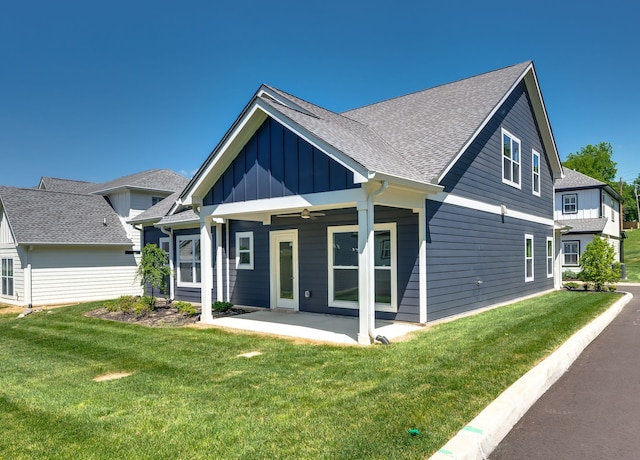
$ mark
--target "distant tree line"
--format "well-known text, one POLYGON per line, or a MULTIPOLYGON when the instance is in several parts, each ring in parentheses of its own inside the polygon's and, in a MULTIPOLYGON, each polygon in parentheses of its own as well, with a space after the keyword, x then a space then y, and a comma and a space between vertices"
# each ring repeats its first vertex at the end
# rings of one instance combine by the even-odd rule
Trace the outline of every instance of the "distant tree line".
MULTIPOLYGON (((620 180, 617 180, 617 164, 613 159, 613 149, 610 143, 602 142, 596 145, 589 144, 581 148, 579 152, 570 153, 567 158, 563 163, 563 166, 574 170, 606 183, 612 187, 616 192, 620 194, 621 184, 620 180)), ((622 191, 621 195, 623 219, 626 221, 633 221, 638 222, 638 198, 637 194, 640 193, 640 172, 632 182, 622 181, 622 191)))

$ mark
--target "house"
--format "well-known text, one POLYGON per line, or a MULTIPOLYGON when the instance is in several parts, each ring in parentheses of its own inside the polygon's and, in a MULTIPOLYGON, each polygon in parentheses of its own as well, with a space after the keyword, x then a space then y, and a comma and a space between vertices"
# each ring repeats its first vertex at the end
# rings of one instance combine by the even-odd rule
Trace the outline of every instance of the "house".
POLYGON ((186 185, 187 179, 171 171, 157 169, 131 175, 102 184, 46 177, 42 178, 37 188, 21 188, 0 186, 0 256, 2 284, 0 291, 0 303, 21 306, 38 306, 104 299, 127 294, 140 294, 141 288, 135 277, 141 242, 140 231, 126 222, 186 185))
POLYGON ((620 196, 607 184, 571 169, 564 168, 564 177, 557 181, 555 189, 555 219, 559 225, 566 228, 561 237, 562 263, 562 270, 580 272, 580 257, 586 246, 596 236, 602 237, 614 248, 616 261, 620 262, 621 244, 621 235, 620 196))
POLYGON ((171 289, 174 298, 202 301, 202 323, 212 322, 211 301, 224 300, 239 305, 353 316, 359 317, 358 341, 364 345, 376 340, 375 318, 424 323, 554 289, 559 283, 553 209, 553 183, 563 172, 532 61, 524 63, 341 113, 331 111, 270 86, 261 86, 172 206, 150 210, 131 222, 143 227, 145 242, 159 243, 169 250, 176 277, 171 289))

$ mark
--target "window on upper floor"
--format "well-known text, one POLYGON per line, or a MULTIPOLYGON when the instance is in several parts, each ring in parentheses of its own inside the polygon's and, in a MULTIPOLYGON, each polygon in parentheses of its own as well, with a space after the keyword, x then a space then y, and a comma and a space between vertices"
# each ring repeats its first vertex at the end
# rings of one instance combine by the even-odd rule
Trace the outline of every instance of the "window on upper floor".
POLYGON ((537 196, 541 196, 540 185, 540 154, 534 150, 532 152, 532 193, 537 196))
POLYGON ((534 239, 533 235, 525 234, 525 282, 534 281, 534 239))
POLYGON ((177 255, 178 255, 177 272, 177 286, 200 286, 201 280, 201 262, 200 239, 200 235, 180 235, 176 237, 177 255))
POLYGON ((2 289, 1 294, 4 296, 14 296, 14 290, 13 288, 14 284, 13 263, 13 259, 9 258, 1 258, 1 279, 2 289))
POLYGON ((517 188, 521 188, 520 171, 521 164, 520 145, 520 140, 515 137, 503 128, 502 131, 502 182, 517 188))
POLYGON ((563 206, 562 210, 563 214, 573 214, 577 213, 578 209, 577 204, 577 194, 567 194, 563 195, 562 194, 563 206))
POLYGON ((564 265, 573 266, 579 266, 580 241, 564 241, 563 243, 564 265))
POLYGON ((152 197, 152 206, 156 205, 158 203, 164 199, 163 197, 152 197))

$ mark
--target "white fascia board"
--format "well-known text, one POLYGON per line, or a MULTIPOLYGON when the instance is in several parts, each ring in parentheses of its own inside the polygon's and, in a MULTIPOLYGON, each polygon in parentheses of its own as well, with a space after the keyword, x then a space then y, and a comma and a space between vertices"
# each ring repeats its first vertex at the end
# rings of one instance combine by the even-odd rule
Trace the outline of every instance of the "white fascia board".
MULTIPOLYGON (((285 197, 264 199, 207 206, 201 207, 201 215, 207 215, 216 218, 241 218, 245 215, 263 216, 267 214, 276 214, 300 211, 305 208, 313 208, 309 210, 322 210, 355 206, 358 201, 366 200, 366 191, 362 188, 338 191, 317 193, 302 195, 296 195, 285 197)), ((257 218, 252 220, 263 220, 257 218)))
POLYGON ((32 242, 26 241, 24 242, 19 242, 18 245, 23 246, 57 246, 55 247, 64 246, 94 247, 132 247, 134 243, 80 243, 70 242, 66 243, 50 242, 38 242, 36 241, 32 242))
POLYGON ((497 205, 471 199, 448 193, 441 192, 434 196, 426 198, 448 204, 458 206, 465 208, 498 215, 504 215, 507 217, 554 227, 555 225, 553 218, 546 218, 514 210, 503 205, 497 205))
POLYGON ((441 192, 444 188, 443 186, 426 182, 421 182, 401 177, 378 172, 369 173, 369 180, 388 181, 389 185, 393 184, 397 188, 403 188, 408 190, 425 194, 435 194, 441 192))
POLYGON ((257 93, 257 98, 265 96, 274 100, 283 105, 292 109, 303 113, 310 116, 314 116, 313 114, 301 106, 293 102, 277 93, 272 91, 267 87, 264 84, 257 93))
POLYGON ((314 135, 301 126, 260 100, 256 100, 256 104, 272 118, 280 123, 301 138, 324 153, 332 159, 354 173, 354 183, 363 183, 368 181, 369 171, 350 157, 314 135))

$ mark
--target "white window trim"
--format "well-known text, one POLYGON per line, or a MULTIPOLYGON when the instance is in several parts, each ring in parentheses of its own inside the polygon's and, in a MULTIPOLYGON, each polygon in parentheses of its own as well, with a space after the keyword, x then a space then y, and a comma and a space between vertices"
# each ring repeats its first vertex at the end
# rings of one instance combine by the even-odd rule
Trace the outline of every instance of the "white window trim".
POLYGON ((562 214, 577 214, 578 212, 578 194, 576 193, 572 193, 568 194, 563 194, 562 197, 562 214), (566 211, 566 207, 565 198, 567 198, 568 197, 575 197, 575 201, 573 205, 575 206, 575 211, 566 211))
MULTIPOLYGON (((375 307, 376 311, 397 312, 397 232, 395 223, 374 224, 374 231, 390 231, 390 265, 377 267, 377 269, 391 270, 391 304, 376 303, 375 307)), ((333 268, 338 268, 358 270, 358 266, 352 267, 342 267, 333 265, 333 233, 358 232, 358 225, 350 225, 348 226, 331 226, 327 227, 328 280, 328 306, 342 308, 355 309, 359 308, 358 302, 354 302, 338 300, 333 300, 334 284, 333 268)))
POLYGON ((532 174, 532 194, 536 196, 541 196, 541 155, 536 151, 532 149, 532 164, 531 168, 532 174), (536 156, 538 159, 538 170, 537 175, 534 168, 535 164, 535 160, 536 156), (538 192, 535 191, 535 186, 537 182, 538 188, 538 192))
POLYGON ((546 256, 547 268, 546 266, 547 274, 547 278, 553 278, 555 269, 555 258, 554 256, 555 252, 554 241, 552 237, 546 237, 546 256), (549 254, 549 243, 551 243, 551 254, 549 254), (551 268, 551 272, 549 272, 549 265, 551 268), (548 264, 551 262, 551 265, 548 264))
MULTIPOLYGON (((522 144, 520 140, 505 129, 503 127, 501 130, 500 147, 500 153, 502 176, 502 182, 518 189, 521 189, 522 175, 522 144), (513 159, 513 148, 511 148, 512 155, 510 160, 510 164, 516 163, 518 166, 519 173, 518 182, 511 180, 505 179, 505 172, 504 165, 505 161, 504 150, 504 136, 506 135, 511 139, 511 143, 517 142, 519 146, 519 160, 517 163, 513 159)), ((513 168, 511 165, 511 176, 513 180, 513 168)))
POLYGON ((15 275, 14 262, 13 258, 9 257, 4 257, 0 259, 0 296, 7 298, 15 298, 15 275), (6 260, 6 264, 9 265, 7 261, 11 261, 11 276, 4 276, 1 271, 2 269, 2 263, 6 260), (11 293, 4 293, 3 288, 3 284, 4 279, 11 279, 12 291, 11 293))
MULTIPOLYGON (((193 241, 195 247, 195 241, 200 241, 200 235, 177 235, 176 238, 176 252, 177 256, 176 269, 176 278, 178 287, 200 287, 202 282, 186 282, 181 280, 181 270, 180 247, 180 242, 188 240, 193 241)), ((193 271, 192 276, 194 280, 198 278, 196 276, 195 265, 195 253, 194 255, 194 259, 192 259, 192 269, 193 271)), ((200 261, 201 277, 202 275, 202 258, 200 255, 200 261)))
POLYGON ((235 250, 236 254, 235 258, 237 270, 254 270, 254 242, 253 231, 247 232, 235 232, 235 250), (241 238, 249 238, 249 250, 244 252, 249 252, 250 262, 248 263, 240 263, 240 250, 239 250, 241 238))
POLYGON ((531 234, 525 234, 525 243, 524 252, 525 258, 524 256, 525 262, 525 282, 529 282, 534 281, 535 275, 535 264, 534 259, 535 261, 534 254, 535 256, 534 236, 531 234), (527 241, 531 239, 531 258, 530 256, 531 264, 531 275, 529 278, 527 275, 527 263, 529 259, 526 254, 527 250, 527 241))

